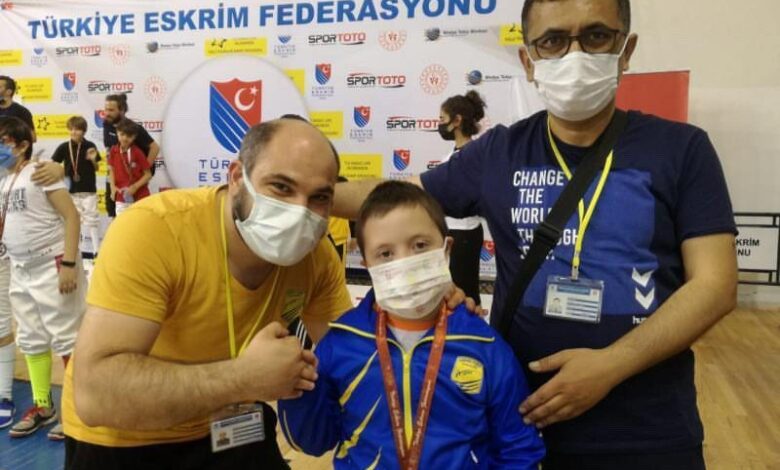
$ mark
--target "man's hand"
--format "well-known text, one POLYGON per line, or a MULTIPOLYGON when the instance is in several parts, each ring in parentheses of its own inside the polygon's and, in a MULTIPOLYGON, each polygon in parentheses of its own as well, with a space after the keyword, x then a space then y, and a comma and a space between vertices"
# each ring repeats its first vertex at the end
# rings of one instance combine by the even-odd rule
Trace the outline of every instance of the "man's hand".
POLYGON ((556 375, 525 400, 521 405, 519 410, 527 424, 533 424, 540 428, 562 421, 577 417, 594 406, 601 400, 618 384, 624 379, 612 369, 613 359, 607 350, 587 349, 573 349, 562 351, 529 364, 531 371, 537 373, 559 371, 556 375))
POLYGON ((246 384, 248 401, 256 400, 269 401, 285 398, 297 398, 305 391, 313 390, 317 379, 317 361, 313 353, 302 349, 296 337, 289 336, 287 329, 277 322, 273 322, 261 330, 251 341, 244 352, 238 357, 239 369, 243 375, 242 382, 246 384))
POLYGON ((456 286, 453 285, 451 291, 443 296, 448 309, 452 310, 461 304, 465 302, 466 308, 468 311, 483 317, 487 314, 487 311, 478 306, 472 298, 466 296, 464 291, 456 286))
POLYGON ((40 162, 34 164, 35 170, 31 178, 33 183, 39 186, 49 186, 61 181, 64 177, 64 167, 56 162, 50 161, 40 162))
POLYGON ((77 282, 76 269, 74 268, 64 266, 60 266, 59 277, 59 292, 64 295, 69 294, 75 291, 77 287, 77 282))
POLYGON ((94 147, 87 150, 86 155, 87 160, 91 161, 93 164, 97 162, 96 161, 98 154, 97 150, 94 147))

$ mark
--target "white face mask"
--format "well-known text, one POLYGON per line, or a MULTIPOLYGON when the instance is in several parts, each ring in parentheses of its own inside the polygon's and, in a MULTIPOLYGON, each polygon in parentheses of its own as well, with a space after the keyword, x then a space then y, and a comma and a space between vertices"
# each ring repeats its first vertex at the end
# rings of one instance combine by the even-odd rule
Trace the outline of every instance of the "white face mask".
POLYGON ((538 91, 549 112, 555 116, 568 121, 581 121, 591 118, 601 111, 614 99, 618 85, 619 62, 628 41, 627 40, 619 54, 590 54, 576 50, 558 59, 541 59, 534 62, 534 79, 538 91))
POLYGON ((441 301, 443 297, 450 289, 452 281, 449 269, 449 261, 445 251, 445 247, 372 267, 368 269, 379 306, 388 312, 403 318, 412 320, 419 319, 429 314, 441 301))
POLYGON ((305 207, 284 202, 256 193, 244 170, 243 182, 253 199, 253 208, 245 221, 236 220, 236 226, 243 240, 257 256, 275 265, 288 266, 296 264, 315 248, 327 230, 327 220, 305 207))

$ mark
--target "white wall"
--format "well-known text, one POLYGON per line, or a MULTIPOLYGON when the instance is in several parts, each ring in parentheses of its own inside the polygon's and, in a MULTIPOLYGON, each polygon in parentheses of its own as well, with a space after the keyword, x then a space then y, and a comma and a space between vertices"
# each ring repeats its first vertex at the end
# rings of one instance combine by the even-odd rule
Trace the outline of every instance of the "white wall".
MULTIPOLYGON (((780 212, 780 192, 777 188, 780 177, 780 53, 780 29, 776 26, 780 13, 780 0, 633 0, 633 31, 639 34, 640 43, 631 64, 633 71, 691 70, 690 121, 708 131, 721 157, 736 212, 780 212)), ((743 287, 740 292, 740 303, 755 306, 780 306, 780 287, 743 287)))

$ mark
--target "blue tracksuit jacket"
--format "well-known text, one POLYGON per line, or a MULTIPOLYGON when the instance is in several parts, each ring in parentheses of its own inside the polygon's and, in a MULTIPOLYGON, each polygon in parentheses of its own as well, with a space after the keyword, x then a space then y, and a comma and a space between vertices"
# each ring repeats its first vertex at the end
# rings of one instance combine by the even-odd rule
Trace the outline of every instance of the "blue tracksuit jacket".
MULTIPOLYGON (((537 429, 524 424, 517 407, 529 395, 526 381, 511 349, 484 321, 459 306, 448 320, 447 337, 421 456, 420 470, 493 469, 536 469, 545 452, 537 429)), ((373 310, 374 295, 372 290, 358 306, 330 325, 331 329, 314 351, 319 359, 319 377, 315 389, 294 400, 282 400, 278 402, 279 419, 283 433, 292 447, 307 454, 320 455, 335 447, 334 469, 399 469, 399 464, 391 431, 391 424, 375 341, 376 314, 373 310)), ((406 433, 410 437, 434 332, 431 328, 411 351, 404 351, 388 330, 389 348, 403 407, 406 433)))

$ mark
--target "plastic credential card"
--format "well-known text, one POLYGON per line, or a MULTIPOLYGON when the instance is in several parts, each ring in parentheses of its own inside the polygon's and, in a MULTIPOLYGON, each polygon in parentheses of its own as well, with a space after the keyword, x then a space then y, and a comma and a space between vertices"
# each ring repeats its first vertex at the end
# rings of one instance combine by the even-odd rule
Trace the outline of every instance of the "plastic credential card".
POLYGON ((211 418, 211 433, 212 451, 217 452, 251 443, 263 441, 265 436, 262 404, 242 404, 240 405, 233 405, 224 409, 211 418))
POLYGON ((546 317, 597 324, 601 319, 603 295, 605 282, 580 278, 576 280, 570 277, 550 276, 548 278, 544 313, 546 317))

